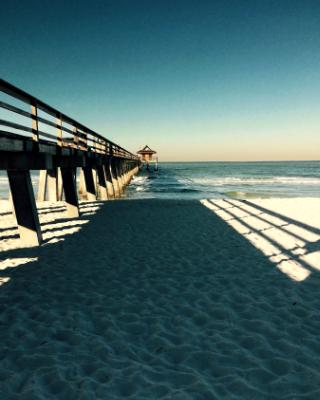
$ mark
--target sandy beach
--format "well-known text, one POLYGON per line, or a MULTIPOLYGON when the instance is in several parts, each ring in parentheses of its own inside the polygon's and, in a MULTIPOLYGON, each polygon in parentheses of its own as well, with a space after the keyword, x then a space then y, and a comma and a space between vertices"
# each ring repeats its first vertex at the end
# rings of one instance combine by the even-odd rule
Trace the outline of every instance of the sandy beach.
POLYGON ((180 201, 176 200, 124 200, 81 204, 82 217, 74 220, 64 220, 64 203, 40 203, 39 207, 44 243, 40 248, 20 248, 17 232, 8 202, 1 202, 0 209, 0 298, 2 307, 0 323, 0 399, 7 399, 191 399, 320 399, 320 346, 318 337, 320 329, 320 199, 295 198, 289 199, 180 201))

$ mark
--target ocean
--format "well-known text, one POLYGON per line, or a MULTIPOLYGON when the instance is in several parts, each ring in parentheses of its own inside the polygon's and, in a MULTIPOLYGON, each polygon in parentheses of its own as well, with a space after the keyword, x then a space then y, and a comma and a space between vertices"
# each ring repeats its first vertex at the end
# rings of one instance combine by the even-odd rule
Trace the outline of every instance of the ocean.
POLYGON ((288 162, 194 162, 172 163, 159 163, 159 172, 150 172, 143 170, 132 182, 127 190, 128 198, 142 199, 147 198, 176 199, 195 199, 228 197, 233 198, 259 198, 282 197, 320 197, 320 161, 292 161, 288 162))
MULTIPOLYGON (((159 171, 154 173, 152 165, 150 173, 143 169, 138 176, 134 178, 126 192, 126 199, 145 199, 149 198, 172 199, 195 199, 228 197, 233 198, 259 198, 282 197, 320 197, 320 161, 293 161, 289 162, 195 162, 159 163, 159 171)), ((8 198, 8 182, 5 172, 1 171, 0 176, 0 198, 8 198)), ((35 191, 37 190, 38 178, 38 173, 34 172, 32 178, 35 191)))

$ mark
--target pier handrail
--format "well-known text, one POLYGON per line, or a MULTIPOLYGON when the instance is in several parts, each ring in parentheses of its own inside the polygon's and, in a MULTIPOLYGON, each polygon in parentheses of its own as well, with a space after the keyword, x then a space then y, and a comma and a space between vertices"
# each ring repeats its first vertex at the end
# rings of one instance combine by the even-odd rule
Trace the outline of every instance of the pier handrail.
POLYGON ((0 91, 31 106, 30 112, 24 110, 4 101, 0 101, 0 107, 3 109, 30 119, 31 124, 28 126, 5 119, 0 119, 0 125, 19 131, 16 133, 5 130, 0 130, 0 137, 32 141, 33 146, 29 147, 33 151, 41 151, 39 144, 44 144, 56 146, 62 148, 74 149, 83 152, 92 153, 129 159, 138 160, 137 156, 92 130, 65 114, 8 82, 0 78, 0 91), (56 134, 45 132, 39 129, 39 123, 57 129, 56 134), (38 115, 39 110, 56 119, 54 122, 44 117, 38 115), (67 123, 71 128, 65 126, 67 123), (25 133, 29 133, 28 137, 25 133))

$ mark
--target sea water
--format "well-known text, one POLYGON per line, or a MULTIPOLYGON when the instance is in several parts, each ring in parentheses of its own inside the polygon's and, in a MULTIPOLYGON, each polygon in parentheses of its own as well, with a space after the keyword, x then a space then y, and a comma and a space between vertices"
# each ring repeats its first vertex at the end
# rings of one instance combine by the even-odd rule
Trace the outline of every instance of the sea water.
MULTIPOLYGON (((257 198, 280 197, 320 197, 320 161, 296 161, 292 162, 207 162, 159 163, 159 168, 156 173, 152 164, 149 172, 144 168, 132 181, 126 191, 125 198, 130 199, 145 199, 150 198, 173 199, 195 199, 228 197, 233 198, 257 198)), ((3 170, 0 174, 0 198, 8 198, 8 182, 6 174, 3 170)), ((35 192, 37 189, 39 172, 32 172, 32 180, 35 192)))
POLYGON ((204 162, 160 163, 158 172, 153 171, 152 165, 150 172, 143 169, 138 176, 134 178, 127 191, 129 198, 193 199, 229 197, 234 198, 258 198, 281 197, 320 197, 320 161, 295 161, 293 162, 204 162))

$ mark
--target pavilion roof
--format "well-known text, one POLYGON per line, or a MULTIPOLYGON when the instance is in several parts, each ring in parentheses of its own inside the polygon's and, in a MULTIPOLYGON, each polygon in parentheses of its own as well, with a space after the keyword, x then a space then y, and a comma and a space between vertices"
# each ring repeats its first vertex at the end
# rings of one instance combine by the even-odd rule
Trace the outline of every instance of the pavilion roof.
POLYGON ((156 151, 155 151, 151 149, 150 148, 150 147, 146 145, 145 147, 137 152, 139 154, 156 154, 156 151))

